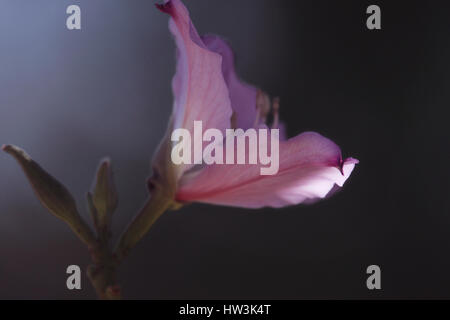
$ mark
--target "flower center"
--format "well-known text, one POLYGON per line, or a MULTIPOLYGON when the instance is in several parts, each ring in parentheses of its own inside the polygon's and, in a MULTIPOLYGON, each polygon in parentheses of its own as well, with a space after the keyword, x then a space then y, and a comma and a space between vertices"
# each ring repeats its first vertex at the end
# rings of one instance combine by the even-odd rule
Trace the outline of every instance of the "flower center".
POLYGON ((254 127, 258 127, 260 124, 264 124, 268 125, 268 117, 271 116, 272 118, 272 123, 271 128, 278 128, 279 120, 279 115, 280 101, 278 97, 275 97, 271 102, 269 95, 261 90, 258 90, 256 100, 256 115, 254 125, 254 127))

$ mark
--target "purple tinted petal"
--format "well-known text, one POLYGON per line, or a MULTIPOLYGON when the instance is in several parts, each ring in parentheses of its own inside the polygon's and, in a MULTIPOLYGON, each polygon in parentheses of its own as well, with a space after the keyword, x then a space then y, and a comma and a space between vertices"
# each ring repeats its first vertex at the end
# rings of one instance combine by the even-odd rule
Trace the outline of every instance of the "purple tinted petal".
POLYGON ((226 41, 215 35, 206 35, 201 38, 208 49, 221 55, 223 59, 222 62, 222 70, 230 95, 232 109, 236 114, 237 119, 236 127, 246 130, 247 129, 253 127, 256 116, 256 100, 257 90, 256 88, 241 81, 236 74, 234 63, 234 53, 226 41))

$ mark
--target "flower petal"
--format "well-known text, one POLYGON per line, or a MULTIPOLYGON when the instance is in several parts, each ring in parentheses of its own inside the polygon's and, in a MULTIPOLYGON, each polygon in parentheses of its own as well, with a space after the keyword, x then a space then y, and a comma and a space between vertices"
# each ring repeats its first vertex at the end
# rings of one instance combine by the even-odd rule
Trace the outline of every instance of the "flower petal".
POLYGON ((278 173, 271 176, 260 176, 260 165, 237 164, 233 165, 215 165, 207 166, 196 174, 184 176, 180 181, 176 199, 182 202, 199 202, 251 208, 270 207, 280 207, 302 203, 306 203, 318 198, 324 198, 335 185, 342 186, 351 173, 358 161, 352 158, 342 161, 340 148, 330 140, 315 132, 307 132, 286 141, 280 142, 280 164, 278 173))
POLYGON ((222 57, 222 70, 230 95, 232 109, 236 114, 236 127, 246 130, 247 129, 253 127, 256 116, 256 100, 257 90, 256 88, 241 81, 237 75, 235 70, 234 59, 234 53, 226 41, 215 35, 207 35, 201 37, 208 49, 221 55, 222 57))
MULTIPOLYGON (((236 115, 236 128, 240 128, 244 130, 254 127, 257 112, 256 105, 258 89, 253 86, 246 83, 239 79, 235 70, 234 53, 228 43, 223 39, 216 35, 209 34, 201 37, 208 49, 221 55, 222 57, 222 70, 229 92, 233 111, 236 115)), ((280 122, 277 127, 281 131, 279 136, 282 141, 287 139, 285 124, 280 122)))
MULTIPOLYGON (((232 113, 231 104, 227 87, 222 72, 222 57, 218 54, 209 50, 204 44, 190 20, 188 11, 180 0, 171 0, 157 6, 160 10, 171 15, 169 27, 175 38, 177 49, 177 70, 172 82, 172 87, 175 98, 173 110, 174 129, 179 128, 188 129, 192 135, 194 121, 203 121, 203 128, 216 128, 222 131, 230 127, 230 120, 232 113)), ((185 166, 180 170, 179 174, 193 166, 185 166)))

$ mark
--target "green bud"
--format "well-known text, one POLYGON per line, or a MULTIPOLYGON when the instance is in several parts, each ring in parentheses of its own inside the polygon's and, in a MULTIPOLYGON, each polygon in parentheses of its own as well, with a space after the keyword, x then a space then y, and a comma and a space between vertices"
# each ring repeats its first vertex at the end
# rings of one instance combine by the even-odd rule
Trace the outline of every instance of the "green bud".
POLYGON ((106 232, 111 220, 111 217, 118 205, 118 196, 113 177, 110 160, 105 158, 101 163, 97 171, 92 193, 88 193, 88 201, 97 229, 102 232, 106 232))
POLYGON ((21 167, 29 181, 37 197, 45 208, 56 217, 66 222, 78 236, 82 241, 89 245, 93 244, 95 240, 93 234, 89 228, 81 218, 78 212, 75 201, 66 187, 49 174, 38 164, 23 150, 15 146, 9 145, 5 145, 1 149, 15 158, 21 167))

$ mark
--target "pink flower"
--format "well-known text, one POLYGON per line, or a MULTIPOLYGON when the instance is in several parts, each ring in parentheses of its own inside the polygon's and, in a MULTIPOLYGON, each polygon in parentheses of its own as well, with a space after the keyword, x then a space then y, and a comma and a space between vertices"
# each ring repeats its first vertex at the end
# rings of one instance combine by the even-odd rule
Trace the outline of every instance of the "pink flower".
MULTIPOLYGON (((153 163, 154 175, 150 180, 150 186, 163 182, 173 187, 175 200, 182 203, 197 202, 252 208, 268 207, 280 207, 302 203, 308 203, 327 196, 336 185, 341 187, 350 175, 358 161, 352 158, 342 159, 340 148, 334 142, 314 132, 305 132, 293 138, 279 142, 279 170, 277 174, 269 176, 260 175, 260 165, 238 164, 196 166, 185 164, 174 166, 167 154, 171 146, 170 135, 164 139, 153 163)), ((233 53, 227 44, 219 37, 211 35, 200 37, 192 23, 187 10, 180 0, 170 0, 156 7, 171 16, 169 27, 175 38, 177 49, 177 69, 172 84, 175 99, 169 132, 176 128, 184 128, 193 133, 193 122, 201 120, 205 129, 216 128, 224 132, 228 128, 254 128, 266 125, 266 118, 271 112, 273 120, 272 127, 283 129, 278 120, 279 103, 277 99, 271 102, 268 96, 255 88, 240 81, 234 70, 233 53)))

